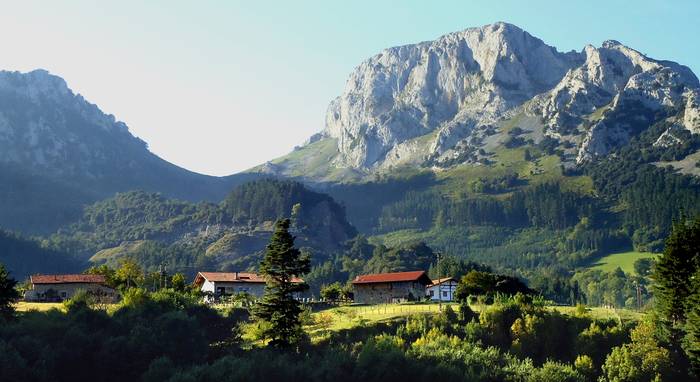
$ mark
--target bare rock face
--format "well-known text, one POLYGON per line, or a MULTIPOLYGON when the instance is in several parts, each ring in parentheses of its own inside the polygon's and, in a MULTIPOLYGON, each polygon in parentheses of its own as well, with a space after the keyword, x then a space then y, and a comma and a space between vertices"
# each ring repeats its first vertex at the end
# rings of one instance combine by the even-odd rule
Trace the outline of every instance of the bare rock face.
POLYGON ((327 114, 325 135, 338 139, 338 146, 341 153, 339 164, 356 167, 375 167, 393 147, 413 138, 438 130, 430 151, 440 152, 454 145, 476 125, 490 122, 536 95, 556 85, 565 73, 580 61, 580 55, 561 53, 513 25, 498 23, 446 35, 434 41, 388 49, 364 62, 351 74, 343 94, 331 103, 327 114))
POLYGON ((321 136, 336 139, 339 153, 335 159, 335 166, 368 170, 386 168, 396 164, 416 164, 439 163, 459 156, 464 147, 477 147, 485 130, 519 112, 540 119, 544 136, 574 144, 577 163, 593 159, 627 143, 638 131, 640 125, 653 123, 652 116, 664 110, 679 110, 678 125, 694 133, 700 133, 700 110, 698 106, 698 80, 688 68, 672 62, 654 60, 615 41, 607 41, 597 48, 589 44, 580 52, 562 53, 513 25, 498 23, 449 34, 432 41, 387 49, 360 64, 352 73, 342 94, 330 104, 326 118, 326 127, 321 136))

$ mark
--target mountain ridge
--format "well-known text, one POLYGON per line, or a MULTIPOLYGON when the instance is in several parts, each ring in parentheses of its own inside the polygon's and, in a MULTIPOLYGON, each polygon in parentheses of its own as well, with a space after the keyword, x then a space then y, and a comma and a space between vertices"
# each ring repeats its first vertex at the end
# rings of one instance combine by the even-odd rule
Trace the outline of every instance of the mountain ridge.
POLYGON ((65 80, 44 70, 36 70, 27 73, 0 71, 0 175, 6 187, 0 186, 0 205, 6 212, 0 216, 0 226, 32 233, 48 233, 79 215, 82 206, 113 195, 117 192, 137 189, 160 192, 171 197, 194 201, 204 200, 219 201, 234 186, 245 180, 255 178, 255 175, 234 175, 226 177, 215 177, 195 173, 170 163, 150 152, 146 143, 131 134, 126 124, 116 119, 113 115, 103 113, 98 107, 70 89, 65 80), (38 214, 25 207, 41 203, 43 199, 53 199, 52 189, 74 202, 68 210, 50 208, 38 214), (30 185, 37 182, 52 186, 44 188, 30 185))
POLYGON ((607 40, 597 48, 589 44, 582 51, 560 52, 516 26, 502 22, 443 35, 435 40, 386 49, 364 61, 353 70, 341 95, 329 104, 324 130, 313 136, 296 152, 256 168, 251 171, 286 176, 298 176, 300 172, 312 172, 304 178, 311 182, 357 179, 376 173, 389 173, 397 167, 414 166, 430 169, 449 167, 462 163, 473 163, 489 159, 480 150, 490 151, 489 142, 505 134, 496 126, 521 115, 533 120, 523 137, 538 143, 545 138, 553 139, 565 154, 562 158, 565 167, 577 167, 628 143, 641 129, 614 121, 612 117, 638 109, 651 114, 646 122, 647 126, 659 121, 653 114, 661 110, 669 111, 663 118, 673 119, 675 126, 665 134, 673 137, 677 127, 695 134, 700 133, 699 82, 690 69, 674 62, 652 59, 614 40, 607 40), (313 152, 320 141, 335 141, 335 152, 329 147, 322 149, 323 160, 313 152), (323 169, 309 169, 306 162, 321 161, 323 169), (310 147, 312 152, 305 156, 298 153, 310 147))

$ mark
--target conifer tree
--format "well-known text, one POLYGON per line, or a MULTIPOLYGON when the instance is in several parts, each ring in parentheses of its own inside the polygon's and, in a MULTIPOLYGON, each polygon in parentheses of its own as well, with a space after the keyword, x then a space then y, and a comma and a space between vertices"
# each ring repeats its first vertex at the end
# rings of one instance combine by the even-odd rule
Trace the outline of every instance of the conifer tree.
POLYGON ((283 219, 276 222, 276 228, 266 249, 265 255, 260 267, 260 272, 266 279, 265 293, 262 299, 256 306, 253 313, 257 319, 267 323, 263 335, 271 340, 270 344, 279 347, 288 347, 302 339, 303 335, 299 316, 302 311, 301 303, 294 298, 295 293, 303 292, 309 287, 304 283, 294 282, 296 278, 310 271, 310 261, 308 257, 302 256, 299 250, 294 247, 294 237, 289 233, 290 219, 283 219))
POLYGON ((13 305, 19 298, 21 296, 15 288, 17 281, 10 277, 8 272, 3 264, 0 264, 0 318, 8 318, 12 316, 14 312, 13 305))
POLYGON ((666 241, 664 251, 656 266, 654 275, 655 285, 655 293, 658 303, 659 311, 669 327, 672 328, 684 323, 686 317, 685 313, 690 296, 693 290, 693 276, 700 264, 700 218, 690 222, 683 219, 674 223, 671 234, 666 241))
POLYGON ((696 376, 700 376, 700 268, 693 277, 694 286, 694 290, 689 302, 686 312, 686 323, 684 328, 685 334, 682 346, 687 357, 696 376))
POLYGON ((666 333, 669 348, 675 356, 677 367, 686 368, 692 367, 695 373, 700 372, 700 347, 697 342, 700 338, 700 313, 696 307, 700 299, 700 257, 700 218, 690 221, 683 217, 680 221, 674 222, 671 233, 665 243, 664 252, 656 265, 653 277, 655 283, 654 288, 658 311, 666 333))

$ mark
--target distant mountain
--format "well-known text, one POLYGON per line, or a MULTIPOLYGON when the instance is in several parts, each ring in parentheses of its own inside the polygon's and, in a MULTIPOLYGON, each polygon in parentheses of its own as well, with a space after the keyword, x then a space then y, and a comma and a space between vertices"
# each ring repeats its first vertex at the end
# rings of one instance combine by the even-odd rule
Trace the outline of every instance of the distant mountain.
POLYGON ((277 217, 294 215, 299 244, 325 263, 314 271, 323 274, 362 268, 334 255, 359 230, 375 248, 396 248, 421 241, 448 254, 526 275, 545 268, 564 278, 608 252, 629 250, 660 251, 672 221, 682 213, 700 215, 700 86, 695 75, 683 65, 650 58, 613 40, 596 47, 586 46, 582 51, 562 53, 514 25, 498 23, 446 35, 433 41, 387 49, 363 62, 352 72, 343 93, 329 105, 324 130, 287 155, 232 177, 218 178, 191 173, 159 159, 122 124, 71 92, 62 80, 43 71, 0 74, 0 227, 44 234, 56 231, 45 244, 96 263, 112 263, 125 256, 133 256, 152 269, 164 263, 184 269, 242 269, 255 267, 277 217), (268 180, 239 185, 260 177, 292 178, 303 183, 268 180))
POLYGON ((278 218, 291 217, 293 233, 297 236, 296 244, 313 254, 315 262, 325 259, 358 233, 346 220, 344 209, 329 196, 309 190, 299 183, 279 180, 264 179, 243 184, 237 187, 219 204, 203 202, 197 204, 167 198, 160 194, 138 191, 122 193, 87 207, 78 221, 52 235, 47 241, 51 247, 74 254, 83 260, 98 264, 104 263, 115 264, 126 255, 135 258, 151 270, 165 264, 171 269, 190 273, 197 270, 231 269, 236 270, 256 268, 278 218))
POLYGON ((0 185, 0 227, 32 232, 49 232, 77 217, 83 204, 93 202, 121 191, 142 190, 160 192, 166 195, 187 200, 219 200, 246 176, 221 178, 196 174, 169 163, 150 152, 146 143, 132 135, 125 124, 104 113, 96 106, 70 90, 64 80, 43 70, 26 73, 0 71, 0 185))
MULTIPOLYGON (((562 53, 514 25, 503 22, 444 35, 436 40, 387 49, 361 63, 351 74, 341 95, 330 103, 326 117, 326 128, 295 152, 261 167, 256 171, 291 176, 302 176, 312 181, 370 179, 372 174, 389 174, 401 167, 443 169, 466 163, 488 163, 498 149, 511 141, 510 129, 519 127, 517 141, 544 142, 562 151, 562 163, 568 168, 580 166, 627 144, 652 124, 664 120, 670 123, 652 144, 661 147, 677 146, 686 141, 685 133, 700 134, 700 86, 697 78, 688 68, 673 62, 654 60, 615 41, 606 41, 599 47, 588 45, 580 52, 562 53)), ((700 174, 693 166, 684 166, 684 171, 700 174)))
POLYGON ((587 264, 599 255, 622 249, 660 250, 673 220, 682 212, 700 215, 700 87, 697 77, 686 67, 673 62, 653 59, 616 41, 607 41, 597 48, 589 44, 582 51, 562 53, 514 25, 497 23, 445 35, 432 41, 386 49, 363 62, 352 71, 341 95, 329 104, 324 129, 289 154, 254 168, 251 172, 296 178, 328 193, 347 207, 349 220, 373 241, 391 246, 417 239, 459 256, 501 268, 524 270, 545 267, 570 269, 587 264))

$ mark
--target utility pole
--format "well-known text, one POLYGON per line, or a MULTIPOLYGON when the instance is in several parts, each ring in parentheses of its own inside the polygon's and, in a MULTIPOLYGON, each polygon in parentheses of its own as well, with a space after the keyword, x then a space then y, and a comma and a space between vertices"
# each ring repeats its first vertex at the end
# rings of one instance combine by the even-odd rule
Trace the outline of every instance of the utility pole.
POLYGON ((639 283, 635 279, 634 284, 636 291, 637 306, 639 312, 640 310, 641 312, 642 302, 641 287, 639 283))
POLYGON ((439 308, 439 312, 441 312, 442 292, 442 285, 440 281, 441 277, 441 271, 440 264, 441 254, 438 250, 436 253, 437 258, 437 262, 438 288, 438 294, 439 308))

